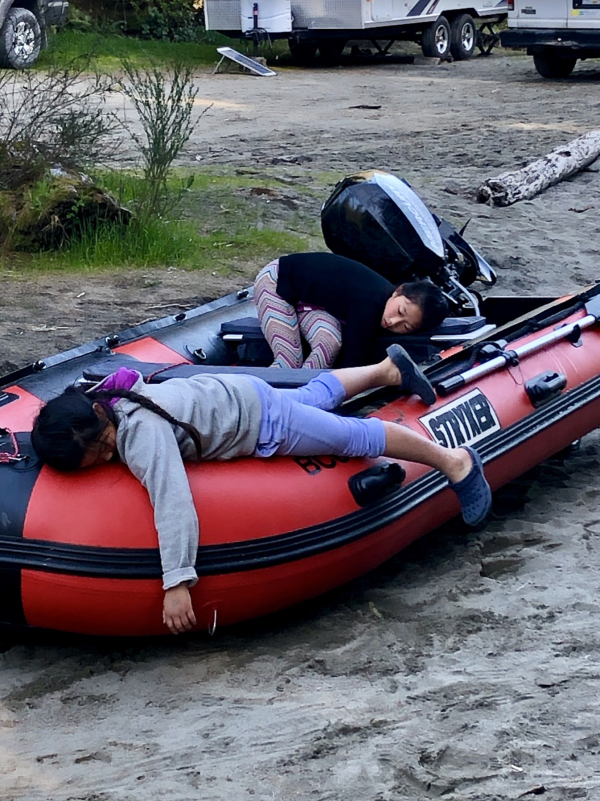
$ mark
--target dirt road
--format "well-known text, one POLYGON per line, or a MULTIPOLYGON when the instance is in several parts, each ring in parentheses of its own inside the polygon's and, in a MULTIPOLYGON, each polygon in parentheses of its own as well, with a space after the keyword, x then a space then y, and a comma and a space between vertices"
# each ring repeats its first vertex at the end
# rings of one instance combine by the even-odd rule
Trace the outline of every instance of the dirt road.
MULTIPOLYGON (((370 576, 300 609, 232 631, 153 642, 97 642, 65 637, 0 639, 0 798, 28 801, 140 801, 149 797, 176 800, 422 801, 431 798, 478 801, 597 799, 600 794, 597 756, 600 746, 598 598, 600 581, 600 438, 596 432, 571 457, 546 463, 496 495, 494 516, 482 532, 467 532, 458 522, 444 527, 370 576)), ((600 106, 600 66, 579 66, 570 80, 551 83, 538 78, 529 59, 497 54, 490 59, 436 66, 389 63, 322 70, 282 70, 270 80, 237 75, 198 75, 200 107, 211 103, 185 159, 191 164, 235 164, 285 176, 305 184, 326 172, 332 182, 357 169, 380 166, 408 179, 432 209, 458 224, 471 219, 467 237, 499 270, 495 293, 559 294, 595 280, 598 276, 600 183, 597 165, 531 200, 503 210, 477 205, 472 194, 483 178, 522 165, 598 125, 600 106)), ((247 282, 258 265, 248 264, 238 283, 172 269, 142 275, 32 281, 3 277, 1 302, 0 361, 14 366, 148 317, 148 306, 212 296, 247 282)), ((116 92, 110 101, 121 110, 124 98, 116 92)))

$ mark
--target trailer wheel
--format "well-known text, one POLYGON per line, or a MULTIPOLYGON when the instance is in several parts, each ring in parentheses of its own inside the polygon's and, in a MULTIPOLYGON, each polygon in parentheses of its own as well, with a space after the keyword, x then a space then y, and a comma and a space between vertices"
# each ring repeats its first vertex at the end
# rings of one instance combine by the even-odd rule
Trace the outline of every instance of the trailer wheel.
POLYGON ((290 52, 292 59, 296 64, 303 66, 307 66, 313 63, 315 59, 317 50, 317 43, 314 41, 298 41, 295 39, 290 38, 288 41, 290 52))
POLYGON ((0 30, 0 67, 20 69, 31 66, 39 56, 42 42, 42 34, 39 21, 35 15, 27 9, 19 7, 15 7, 10 9, 0 30))
POLYGON ((444 16, 440 16, 436 21, 425 28, 422 33, 421 44, 423 55, 427 57, 433 57, 444 58, 449 54, 451 41, 451 31, 449 22, 444 16))
POLYGON ((339 64, 341 56, 346 44, 346 40, 340 39, 324 39, 319 42, 318 47, 321 59, 328 64, 333 65, 339 64))
POLYGON ((571 74, 575 66, 577 59, 576 57, 563 57, 558 54, 548 51, 544 51, 533 55, 534 64, 539 74, 545 78, 566 78, 571 74))
POLYGON ((470 14, 461 14, 454 18, 451 24, 451 45, 450 47, 452 55, 456 60, 466 60, 473 56, 477 43, 478 32, 474 20, 470 14))

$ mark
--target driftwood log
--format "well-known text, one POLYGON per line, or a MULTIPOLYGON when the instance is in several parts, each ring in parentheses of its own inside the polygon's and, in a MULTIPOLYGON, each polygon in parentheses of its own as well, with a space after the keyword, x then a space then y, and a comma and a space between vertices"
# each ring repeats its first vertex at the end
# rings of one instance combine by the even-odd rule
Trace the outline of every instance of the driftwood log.
POLYGON ((477 191, 477 201, 496 206, 508 206, 522 200, 531 198, 553 185, 581 170, 596 160, 600 154, 600 130, 594 130, 553 151, 544 157, 519 170, 504 173, 494 178, 489 178, 480 185, 477 191))

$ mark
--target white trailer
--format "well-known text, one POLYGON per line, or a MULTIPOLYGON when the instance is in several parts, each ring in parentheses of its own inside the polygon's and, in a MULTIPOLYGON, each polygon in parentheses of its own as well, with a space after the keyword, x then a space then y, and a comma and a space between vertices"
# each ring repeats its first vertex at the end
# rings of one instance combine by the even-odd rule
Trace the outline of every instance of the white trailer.
POLYGON ((443 58, 467 59, 478 49, 487 55, 499 40, 492 25, 505 19, 508 11, 508 0, 257 0, 204 0, 206 29, 219 31, 231 37, 253 40, 287 38, 293 58, 300 63, 310 62, 319 51, 320 58, 330 62, 338 60, 348 41, 369 40, 384 55, 392 43, 398 40, 416 41, 421 45, 424 55, 443 58))
POLYGON ((600 58, 600 0, 509 0, 508 29, 501 33, 502 46, 512 48, 525 48, 533 58, 536 69, 544 78, 565 78, 571 74, 578 59, 600 58))

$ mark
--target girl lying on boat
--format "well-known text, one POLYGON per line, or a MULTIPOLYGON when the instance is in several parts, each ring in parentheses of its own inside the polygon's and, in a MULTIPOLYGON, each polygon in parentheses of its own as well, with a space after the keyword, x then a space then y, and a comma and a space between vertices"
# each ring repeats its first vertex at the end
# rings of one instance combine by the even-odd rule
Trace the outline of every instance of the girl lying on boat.
POLYGON ((137 371, 123 367, 87 392, 73 386, 41 408, 32 430, 32 445, 42 461, 59 470, 70 470, 97 465, 120 458, 145 487, 153 504, 163 572, 163 621, 174 635, 191 629, 196 621, 188 588, 198 581, 195 566, 199 535, 198 519, 184 466, 184 460, 224 460, 242 456, 269 457, 273 455, 315 456, 320 455, 388 457, 422 463, 443 472, 458 497, 465 522, 475 525, 482 521, 490 509, 491 495, 478 454, 470 448, 447 449, 401 425, 371 417, 360 419, 330 413, 346 399, 374 387, 396 386, 431 403, 436 399, 428 380, 402 348, 392 344, 385 360, 375 365, 324 372, 299 389, 275 389, 257 377, 241 375, 199 375, 147 385, 137 371))
POLYGON ((368 267, 354 260, 330 253, 293 253, 274 260, 260 271, 255 281, 255 301, 262 331, 274 355, 273 366, 291 368, 303 367, 320 369, 366 365, 381 358, 377 344, 378 338, 394 334, 408 334, 437 327, 448 314, 448 304, 440 288, 428 280, 410 282, 397 287, 368 267), (303 351, 303 341, 309 344, 310 352, 305 358, 303 351))

